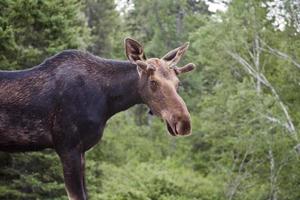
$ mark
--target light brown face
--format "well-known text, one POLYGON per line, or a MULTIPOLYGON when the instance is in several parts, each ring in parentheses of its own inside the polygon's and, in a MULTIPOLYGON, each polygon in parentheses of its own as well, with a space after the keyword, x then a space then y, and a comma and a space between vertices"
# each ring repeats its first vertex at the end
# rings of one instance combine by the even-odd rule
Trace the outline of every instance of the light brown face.
POLYGON ((127 38, 125 41, 126 55, 131 62, 137 65, 137 68, 140 79, 139 86, 139 91, 145 104, 149 107, 152 113, 162 118, 166 122, 168 131, 172 136, 183 135, 189 135, 191 132, 191 126, 190 115, 184 101, 177 93, 179 85, 178 75, 190 71, 194 69, 194 64, 188 64, 181 68, 177 68, 176 65, 179 61, 181 57, 188 48, 188 44, 185 44, 178 48, 171 51, 163 57, 161 59, 155 58, 146 59, 142 46, 137 41, 127 38))

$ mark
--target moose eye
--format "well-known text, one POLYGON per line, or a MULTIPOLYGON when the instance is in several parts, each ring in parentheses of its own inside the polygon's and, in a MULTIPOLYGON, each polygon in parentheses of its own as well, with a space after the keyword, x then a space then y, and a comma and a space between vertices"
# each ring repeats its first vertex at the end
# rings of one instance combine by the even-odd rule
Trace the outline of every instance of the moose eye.
POLYGON ((154 92, 158 87, 158 82, 153 80, 151 80, 150 83, 150 87, 154 92))

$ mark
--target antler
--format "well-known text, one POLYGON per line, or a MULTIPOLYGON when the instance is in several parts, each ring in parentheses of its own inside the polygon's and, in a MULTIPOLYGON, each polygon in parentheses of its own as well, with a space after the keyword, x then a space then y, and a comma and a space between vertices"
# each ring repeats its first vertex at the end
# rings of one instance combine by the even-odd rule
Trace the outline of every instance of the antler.
POLYGON ((180 68, 179 68, 175 66, 170 68, 173 68, 178 76, 178 74, 180 74, 185 73, 191 71, 196 67, 194 63, 191 63, 187 64, 184 66, 180 68))

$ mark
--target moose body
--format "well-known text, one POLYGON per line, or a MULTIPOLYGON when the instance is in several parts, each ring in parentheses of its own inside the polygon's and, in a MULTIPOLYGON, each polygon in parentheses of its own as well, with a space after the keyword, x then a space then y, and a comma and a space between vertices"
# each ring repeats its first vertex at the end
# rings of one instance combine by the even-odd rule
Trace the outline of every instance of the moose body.
MULTIPOLYGON (((31 69, 18 71, 0 71, 0 151, 14 152, 35 151, 47 148, 53 148, 59 156, 63 167, 65 184, 69 199, 87 200, 84 176, 84 153, 100 140, 107 120, 115 114, 136 104, 143 103, 147 104, 154 113, 166 120, 169 132, 173 135, 185 135, 190 133, 190 123, 188 111, 183 101, 176 92, 176 74, 192 70, 191 65, 178 69, 165 68, 157 65, 162 65, 159 59, 146 60, 141 47, 137 42, 128 38, 125 43, 127 57, 130 61, 117 61, 100 58, 89 53, 73 50, 64 51, 48 59, 41 64, 31 69), (153 91, 158 85, 148 78, 154 77, 154 71, 163 75, 168 82, 164 91, 153 91), (173 106, 168 106, 168 101, 161 98, 167 95, 172 96, 173 106), (167 74, 171 69, 172 75, 167 74), (178 112, 171 113, 172 109, 178 112)), ((183 47, 167 54, 164 62, 173 61, 182 55, 183 47)))
POLYGON ((46 148, 54 148, 60 152, 67 148, 78 146, 84 151, 88 150, 91 147, 101 138, 103 129, 107 120, 115 113, 124 110, 133 105, 141 102, 137 95, 137 91, 135 85, 138 79, 135 65, 125 61, 115 61, 102 59, 87 53, 73 50, 75 51, 65 51, 47 60, 37 67, 28 70, 13 72, 1 72, 0 75, 0 150, 11 151, 15 151, 38 150, 46 148))

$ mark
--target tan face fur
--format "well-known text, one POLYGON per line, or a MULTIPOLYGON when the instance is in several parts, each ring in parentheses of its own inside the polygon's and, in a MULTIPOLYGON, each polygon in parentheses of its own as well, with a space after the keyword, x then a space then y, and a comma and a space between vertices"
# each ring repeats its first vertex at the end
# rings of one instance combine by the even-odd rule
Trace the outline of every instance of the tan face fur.
POLYGON ((191 124, 190 115, 183 99, 179 96, 177 92, 179 85, 178 75, 190 71, 194 69, 194 64, 190 63, 181 68, 176 67, 176 65, 179 61, 182 55, 184 54, 188 47, 187 43, 171 51, 161 58, 154 58, 146 59, 142 46, 137 41, 127 38, 125 41, 126 55, 131 62, 137 65, 137 68, 140 79, 139 84, 139 92, 144 102, 150 109, 152 113, 162 118, 166 122, 169 133, 174 136, 181 135, 189 135, 191 132, 191 124))

